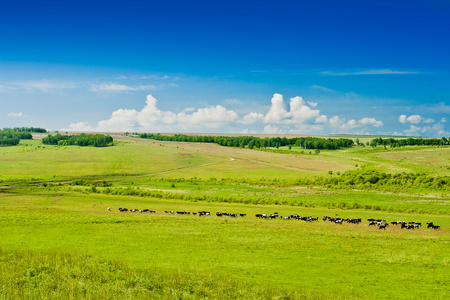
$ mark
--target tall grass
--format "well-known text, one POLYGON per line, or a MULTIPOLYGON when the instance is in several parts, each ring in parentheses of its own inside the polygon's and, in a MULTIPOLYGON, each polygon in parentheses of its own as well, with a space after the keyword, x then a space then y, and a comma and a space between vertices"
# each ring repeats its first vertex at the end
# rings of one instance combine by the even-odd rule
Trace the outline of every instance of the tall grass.
POLYGON ((258 284, 232 279, 228 276, 220 276, 216 274, 183 269, 170 272, 154 269, 146 269, 132 268, 121 263, 97 258, 90 256, 49 252, 15 251, 0 249, 0 299, 275 299, 300 299, 339 298, 339 295, 324 293, 286 289, 264 283, 258 284))

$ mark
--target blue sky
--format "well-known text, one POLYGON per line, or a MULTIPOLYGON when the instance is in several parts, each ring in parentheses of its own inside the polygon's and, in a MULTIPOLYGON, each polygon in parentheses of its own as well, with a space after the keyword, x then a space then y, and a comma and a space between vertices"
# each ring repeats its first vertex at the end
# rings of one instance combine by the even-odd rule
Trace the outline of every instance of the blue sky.
POLYGON ((442 137, 450 135, 450 1, 324 1, 195 1, 31 1, 0 1, 0 127, 36 126, 54 130, 171 132, 314 134, 386 134, 442 137))

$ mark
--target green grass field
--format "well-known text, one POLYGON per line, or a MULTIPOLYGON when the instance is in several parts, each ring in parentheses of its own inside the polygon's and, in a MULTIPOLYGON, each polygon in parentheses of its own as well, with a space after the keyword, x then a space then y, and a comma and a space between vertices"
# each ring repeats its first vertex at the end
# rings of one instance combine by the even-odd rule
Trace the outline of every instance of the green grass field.
POLYGON ((329 176, 328 171, 344 172, 366 164, 386 172, 424 172, 437 175, 449 175, 449 148, 426 147, 390 150, 357 147, 338 151, 322 151, 317 155, 307 153, 284 154, 228 148, 213 145, 167 142, 122 138, 113 147, 95 148, 44 146, 35 140, 23 142, 17 147, 0 147, 0 224, 2 231, 0 242, 0 299, 315 299, 447 299, 450 294, 450 216, 448 191, 412 190, 407 193, 328 189, 324 187, 273 186, 254 184, 261 178, 288 180, 318 176, 329 176), (409 231, 393 224, 384 231, 368 225, 367 218, 421 222, 425 226, 409 231), (317 222, 278 219, 268 220, 256 218, 254 214, 275 212, 283 216, 292 214, 319 217, 317 222), (323 216, 364 219, 361 224, 337 224, 321 221, 323 216), (205 217, 171 214, 164 211, 210 211, 213 215, 205 217), (118 207, 156 210, 156 214, 119 212, 118 207), (235 218, 214 216, 218 212, 245 213, 246 217, 235 218), (441 225, 440 230, 426 229, 426 221, 441 225), (119 191, 144 191, 149 193, 128 195, 119 191), (85 180, 82 185, 68 184, 81 179, 85 180), (358 209, 350 209, 352 203, 362 204, 358 209), (93 185, 105 181, 109 187, 93 185))

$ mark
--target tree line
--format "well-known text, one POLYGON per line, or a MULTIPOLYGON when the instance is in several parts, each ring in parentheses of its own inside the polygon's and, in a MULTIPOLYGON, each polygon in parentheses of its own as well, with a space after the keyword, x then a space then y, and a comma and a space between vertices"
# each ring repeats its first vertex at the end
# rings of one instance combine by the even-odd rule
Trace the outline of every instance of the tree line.
POLYGON ((441 138, 408 138, 402 139, 386 138, 384 139, 380 137, 371 140, 369 144, 371 147, 382 146, 386 147, 389 146, 392 148, 407 146, 442 146, 450 144, 450 138, 443 137, 441 138))
POLYGON ((110 135, 96 134, 85 134, 83 133, 79 135, 63 135, 59 134, 53 135, 49 135, 45 138, 42 139, 42 143, 49 145, 58 145, 65 146, 69 145, 86 146, 103 147, 107 146, 112 145, 113 139, 110 135))
POLYGON ((47 131, 46 129, 37 127, 16 127, 11 129, 17 132, 24 132, 41 133, 46 133, 47 131))
POLYGON ((212 143, 217 144, 222 146, 253 149, 270 148, 274 148, 295 146, 307 149, 321 149, 334 150, 351 147, 354 143, 354 141, 350 139, 344 138, 333 139, 329 138, 307 137, 296 137, 294 138, 278 137, 271 138, 267 137, 263 138, 251 136, 239 136, 235 137, 231 136, 193 136, 181 134, 169 135, 143 133, 138 135, 141 138, 158 140, 163 141, 193 142, 212 143))
POLYGON ((31 133, 27 132, 16 131, 13 129, 9 129, 5 128, 7 129, 0 130, 0 146, 14 146, 19 144, 21 138, 22 139, 32 139, 32 137, 31 133))

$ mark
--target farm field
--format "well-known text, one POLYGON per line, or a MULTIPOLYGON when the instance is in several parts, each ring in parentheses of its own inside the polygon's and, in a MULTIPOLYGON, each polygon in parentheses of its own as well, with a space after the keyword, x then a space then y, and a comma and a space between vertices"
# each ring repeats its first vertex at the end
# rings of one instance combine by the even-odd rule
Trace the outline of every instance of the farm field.
POLYGON ((307 187, 292 184, 298 178, 335 177, 339 174, 366 166, 385 172, 417 172, 443 176, 450 176, 450 147, 431 147, 391 149, 360 147, 335 151, 322 151, 317 155, 306 153, 286 154, 222 147, 216 145, 142 140, 118 135, 115 146, 102 148, 42 145, 38 140, 26 141, 15 147, 0 147, 0 222, 2 230, 0 242, 0 298, 11 299, 106 299, 142 298, 181 299, 414 299, 419 291, 421 299, 447 299, 449 295, 450 227, 449 191, 412 187, 399 193, 387 190, 329 188, 325 186, 307 187), (408 230, 392 224, 384 230, 367 224, 369 218, 422 223, 421 228, 408 230), (271 214, 275 212, 282 216, 296 215, 318 217, 318 221, 255 218, 256 214, 271 214), (324 216, 362 219, 361 224, 322 222, 324 216), (179 215, 176 211, 211 211, 211 216, 179 215), (157 213, 119 212, 124 207, 131 209, 152 209, 157 213), (245 217, 215 216, 216 212, 243 213, 245 217), (427 221, 440 225, 439 229, 427 229, 427 221))

